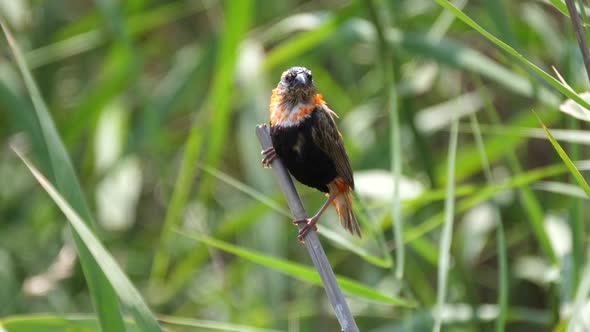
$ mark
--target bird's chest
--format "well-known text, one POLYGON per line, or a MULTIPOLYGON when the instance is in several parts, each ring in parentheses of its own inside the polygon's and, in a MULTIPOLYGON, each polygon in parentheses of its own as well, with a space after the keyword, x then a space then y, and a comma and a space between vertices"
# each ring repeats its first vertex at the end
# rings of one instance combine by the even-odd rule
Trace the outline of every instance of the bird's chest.
POLYGON ((306 120, 299 122, 297 125, 289 126, 276 125, 271 127, 271 136, 275 150, 281 158, 287 163, 300 162, 302 163, 308 161, 310 154, 314 148, 311 125, 306 118, 306 120))
POLYGON ((305 184, 325 192, 327 191, 326 184, 335 178, 336 174, 334 163, 324 151, 318 146, 314 140, 313 133, 314 121, 317 121, 313 115, 293 126, 271 126, 271 137, 275 150, 287 168, 296 179, 305 184))

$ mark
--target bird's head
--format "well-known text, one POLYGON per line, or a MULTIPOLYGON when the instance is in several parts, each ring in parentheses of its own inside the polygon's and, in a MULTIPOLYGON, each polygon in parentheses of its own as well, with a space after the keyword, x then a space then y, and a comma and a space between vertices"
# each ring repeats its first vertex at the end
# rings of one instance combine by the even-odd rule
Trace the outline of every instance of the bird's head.
POLYGON ((293 67, 282 73, 280 81, 277 86, 276 92, 281 99, 283 103, 297 104, 298 103, 307 103, 312 102, 314 97, 315 97, 316 91, 313 81, 311 71, 304 67, 293 67))

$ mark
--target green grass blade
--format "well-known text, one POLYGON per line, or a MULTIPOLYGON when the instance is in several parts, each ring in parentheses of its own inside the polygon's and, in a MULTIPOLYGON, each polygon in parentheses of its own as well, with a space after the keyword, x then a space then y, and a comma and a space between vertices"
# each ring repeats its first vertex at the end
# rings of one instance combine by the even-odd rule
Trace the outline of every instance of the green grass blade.
POLYGON ((162 145, 158 141, 161 136, 161 129, 169 118, 182 107, 190 105, 188 100, 201 100, 205 94, 205 88, 198 83, 206 78, 209 66, 213 60, 213 51, 202 52, 197 45, 189 45, 176 53, 174 64, 160 82, 153 90, 153 96, 146 104, 140 115, 141 121, 134 131, 128 147, 129 151, 154 151, 154 146, 162 145))
POLYGON ((503 224, 501 220, 499 220, 497 226, 497 234, 496 232, 499 272, 498 270, 499 280, 499 285, 498 304, 499 310, 498 317, 496 321, 496 332, 501 332, 505 331, 505 327, 508 310, 508 294, 509 290, 508 277, 507 252, 506 243, 503 224))
POLYGON ((63 138, 64 142, 69 145, 81 140, 82 136, 93 130, 97 123, 100 116, 107 105, 122 94, 129 85, 135 82, 136 72, 130 71, 130 66, 135 60, 119 47, 113 47, 101 71, 101 77, 97 79, 97 82, 90 87, 85 95, 81 97, 76 110, 68 120, 65 126, 63 138))
POLYGON ((590 200, 590 199, 583 190, 577 185, 563 182, 555 181, 540 181, 533 184, 533 189, 561 195, 568 196, 572 198, 580 198, 586 200, 590 200))
POLYGON ((402 280, 404 272, 404 257, 405 257, 403 237, 403 223, 401 209, 400 187, 401 177, 401 165, 402 158, 400 125, 398 99, 395 83, 395 74, 390 46, 385 37, 385 31, 389 25, 380 13, 382 10, 386 12, 388 7, 378 8, 373 0, 368 0, 367 3, 373 24, 377 32, 380 55, 380 64, 383 69, 383 80, 385 92, 385 103, 389 113, 390 119, 391 164, 394 181, 392 204, 392 214, 394 234, 396 250, 395 275, 397 279, 402 280))
MULTIPOLYGON (((300 264, 269 256, 224 242, 201 234, 191 233, 179 233, 185 236, 194 239, 207 245, 230 253, 250 261, 264 266, 280 272, 300 280, 305 281, 318 286, 322 286, 321 280, 315 269, 300 264)), ((414 305, 408 301, 401 298, 385 295, 380 292, 355 281, 338 275, 336 278, 343 292, 369 301, 380 303, 410 307, 414 305)))
MULTIPOLYGON (((498 193, 508 189, 523 187, 541 179, 549 177, 563 174, 568 172, 568 168, 562 164, 558 164, 540 168, 533 170, 527 172, 516 176, 499 185, 489 186, 477 191, 469 197, 463 200, 457 205, 456 212, 461 213, 478 204, 488 200, 498 193)), ((442 224, 444 221, 444 213, 439 213, 428 219, 420 224, 405 232, 404 239, 407 243, 426 234, 442 224)))
POLYGON ((93 263, 100 268, 123 302, 132 314, 138 326, 142 331, 150 332, 163 332, 157 321, 143 300, 140 294, 113 258, 103 246, 79 215, 68 203, 55 188, 19 151, 15 150, 19 156, 37 180, 55 202, 66 217, 74 230, 81 239, 85 247, 91 254, 93 259, 93 263))
MULTIPOLYGON (((383 258, 371 255, 364 258, 370 261, 374 260, 375 265, 385 268, 391 268, 393 265, 393 258, 384 233, 380 230, 378 223, 368 221, 375 218, 368 209, 366 202, 359 197, 358 192, 353 192, 353 207, 360 224, 366 227, 368 231, 368 237, 371 238, 375 237, 383 258)), ((350 243, 350 240, 345 242, 350 243)))
POLYGON ((566 332, 584 331, 583 326, 587 327, 587 325, 583 323, 587 318, 587 313, 585 310, 590 292, 590 254, 587 254, 587 258, 585 266, 582 275, 583 276, 579 284, 574 301, 572 310, 572 314, 567 324, 566 332), (585 325, 578 326, 582 324, 585 325))
MULTIPOLYGON (((508 277, 506 253, 506 244, 504 232, 503 223, 499 215, 497 222, 497 230, 496 234, 498 262, 498 287, 499 291, 498 298, 498 309, 499 307, 498 317, 496 321, 496 332, 503 332, 505 329, 506 319, 508 307, 508 277)), ((494 181, 490 165, 485 152, 485 148, 481 132, 479 123, 475 114, 471 114, 471 123, 475 139, 479 150, 485 176, 488 184, 493 185, 494 181)), ((493 205, 497 208, 496 204, 493 205)))
POLYGON ((544 71, 539 67, 528 60, 513 48, 496 37, 487 31, 459 9, 454 6, 449 2, 445 0, 434 0, 440 5, 454 14, 461 20, 499 47, 514 57, 536 73, 553 87, 564 95, 573 100, 588 110, 590 110, 590 104, 577 94, 569 89, 562 83, 549 74, 544 71))
MULTIPOLYGON (((21 52, 12 35, 0 18, 0 23, 21 73, 33 103, 36 120, 39 125, 45 146, 40 149, 47 152, 41 159, 49 160, 49 167, 47 172, 65 199, 90 226, 93 224, 91 214, 81 189, 75 172, 66 149, 59 135, 46 105, 21 52)), ((101 326, 104 331, 124 331, 124 325, 117 298, 111 286, 103 273, 92 260, 91 254, 78 236, 74 236, 74 238, 84 272, 88 282, 88 288, 98 315, 101 326)))
POLYGON ((0 80, 0 106, 9 113, 9 119, 19 131, 23 131, 28 134, 31 146, 32 153, 36 156, 41 169, 49 169, 51 167, 43 135, 36 117, 33 110, 31 110, 30 104, 26 103, 24 99, 17 95, 2 82, 0 80))
MULTIPOLYGON (((543 130, 539 128, 519 127, 504 125, 494 125, 496 124, 486 125, 480 124, 480 129, 483 135, 502 136, 517 136, 532 139, 539 139, 548 140, 543 130)), ((590 134, 589 132, 577 129, 552 129, 552 134, 557 140, 574 144, 590 145, 590 134)), ((473 129, 466 126, 460 126, 460 132, 473 133, 473 129)), ((578 120, 570 116, 568 121, 578 121, 578 120)))
POLYGON ((169 260, 168 245, 171 235, 172 228, 179 220, 188 197, 194 174, 193 174, 196 162, 201 150, 202 140, 203 142, 202 128, 200 125, 201 114, 197 114, 193 123, 189 137, 185 146, 185 150, 177 179, 176 179, 173 193, 167 208, 159 243, 156 249, 150 277, 150 287, 151 291, 157 291, 157 283, 163 280, 169 265, 169 260))
MULTIPOLYGON (((237 48, 250 23, 252 1, 248 0, 234 3, 225 2, 224 38, 220 39, 219 51, 214 70, 213 85, 205 107, 207 109, 211 127, 209 131, 208 144, 206 159, 213 167, 217 164, 230 126, 228 122, 231 114, 230 102, 232 94, 232 89, 231 85, 237 58, 237 48)), ((158 246, 153 263, 150 281, 153 291, 156 290, 157 282, 162 280, 169 266, 169 257, 167 247, 174 227, 178 223, 188 197, 192 182, 194 170, 204 142, 203 138, 202 117, 198 116, 194 121, 186 144, 182 162, 176 182, 175 187, 166 215, 158 246)), ((208 184, 202 184, 201 190, 207 192, 208 184)))
MULTIPOLYGON (((249 196, 285 217, 291 219, 292 217, 289 211, 281 206, 275 201, 266 195, 228 175, 209 166, 201 165, 200 168, 207 173, 222 181, 249 196)), ((325 227, 318 228, 318 233, 332 242, 350 251, 374 265, 381 267, 389 267, 393 264, 389 259, 376 256, 370 253, 363 248, 335 232, 325 227)))
MULTIPOLYGON (((535 236, 541 247, 550 258, 554 264, 558 262, 544 225, 543 210, 540 202, 531 188, 524 186, 518 190, 519 198, 535 236)), ((502 148, 509 166, 514 174, 521 174, 523 170, 514 148, 507 145, 508 148, 502 148)), ((485 108, 488 115, 492 122, 500 126, 502 125, 500 118, 494 106, 490 97, 485 89, 481 89, 485 104, 485 108)), ((483 87, 481 83, 478 84, 483 87)), ((552 113, 554 116, 556 113, 552 113)))
POLYGON ((190 318, 177 317, 173 316, 160 316, 159 319, 162 323, 165 323, 172 326, 181 327, 223 331, 232 332, 281 332, 283 331, 272 329, 266 329, 234 324, 230 323, 207 320, 202 320, 190 318))
MULTIPOLYGON (((51 44, 32 50, 25 54, 26 61, 32 69, 44 66, 97 48, 107 43, 108 39, 104 31, 104 27, 96 22, 97 27, 95 30, 81 31, 74 35, 69 34, 62 39, 51 44)), ((170 23, 174 21, 201 11, 207 9, 208 3, 189 1, 178 1, 156 7, 149 11, 129 15, 128 20, 129 33, 133 38, 138 37, 145 33, 170 23)), ((63 29, 67 32, 69 26, 63 29)))
POLYGON ((442 316, 448 285, 448 275, 450 267, 450 262, 452 237, 454 218, 454 210, 455 200, 454 196, 455 184, 455 167, 458 133, 458 119, 456 118, 452 121, 448 156, 448 161, 447 184, 445 206, 445 221, 443 227, 440 243, 439 254, 438 280, 437 299, 437 313, 435 316, 435 322, 433 331, 437 332, 441 330, 443 316, 442 316))
MULTIPOLYGON (((483 8, 488 14, 495 27, 496 33, 508 43, 514 47, 519 48, 518 40, 515 37, 513 32, 512 23, 508 14, 510 8, 505 8, 507 3, 503 1, 489 0, 483 0, 483 8)), ((464 8, 460 8, 461 10, 464 8)), ((455 7, 459 8, 458 6, 455 7)))
POLYGON ((540 124, 545 132, 548 138, 556 151, 572 175, 586 194, 590 197, 590 187, 578 169, 574 164, 567 154, 560 145, 553 137, 538 115, 535 113, 538 119, 540 124))
POLYGON ((570 17, 567 8, 566 4, 561 0, 549 0, 554 7, 567 17, 570 17))
POLYGON ((263 64, 263 70, 268 71, 301 55, 305 52, 319 45, 339 27, 345 21, 357 14, 359 9, 359 2, 355 1, 337 11, 334 17, 325 22, 323 25, 316 29, 300 34, 288 41, 283 43, 272 50, 268 53, 263 64))
MULTIPOLYGON (((433 41, 426 36, 421 34, 406 32, 394 29, 388 29, 388 37, 393 47, 399 47, 415 54, 421 56, 434 60, 441 64, 446 64, 479 75, 497 83, 512 93, 533 98, 551 106, 557 107, 560 101, 554 92, 542 86, 537 86, 528 78, 519 75, 508 69, 477 50, 452 39, 444 38, 439 41, 433 41)), ((364 36, 360 25, 357 29, 362 31, 357 32, 362 36, 364 36)))
MULTIPOLYGON (((234 94, 232 86, 236 64, 238 59, 238 48, 240 43, 245 36, 253 18, 254 0, 241 0, 243 1, 225 3, 224 10, 225 19, 224 34, 214 69, 214 74, 211 93, 208 100, 209 126, 205 159, 210 166, 214 168, 218 166, 219 160, 225 148, 224 144, 228 141, 228 137, 231 132, 231 117, 233 109, 230 104, 234 94)), ((210 178, 206 178, 201 185, 200 194, 210 192, 210 178)))
MULTIPOLYGON (((68 331, 85 332, 94 332, 99 330, 98 322, 93 316, 82 314, 57 316, 53 315, 34 315, 11 316, 5 317, 0 320, 0 328, 3 328, 5 332, 64 332, 68 331)), ((249 326, 217 321, 188 318, 175 316, 159 316, 158 319, 161 323, 175 328, 188 328, 192 331, 201 330, 203 329, 217 331, 254 332, 284 332, 281 330, 260 328, 249 326)), ((128 332, 139 332, 137 325, 126 320, 126 327, 128 332)))
POLYGON ((331 230, 326 227, 318 228, 318 234, 322 236, 330 241, 336 245, 341 247, 357 255, 363 259, 367 262, 378 267, 383 268, 390 268, 393 264, 391 259, 387 255, 384 259, 378 256, 370 253, 369 251, 362 247, 350 241, 349 237, 343 236, 336 232, 331 230))
POLYGON ((207 165, 200 165, 199 167, 205 172, 211 175, 217 179, 229 185, 238 190, 269 207, 276 212, 288 218, 292 217, 290 212, 279 204, 274 200, 266 195, 262 193, 250 186, 234 178, 227 174, 207 165))
MULTIPOLYGON (((572 199, 569 213, 570 217, 569 216, 571 231, 573 267, 572 272, 573 287, 572 291, 575 291, 581 277, 581 272, 583 268, 583 263, 585 259, 585 225, 583 213, 584 203, 581 199, 576 199, 572 199)), ((569 146, 569 150, 573 159, 578 160, 580 156, 580 146, 576 143, 571 143, 569 146)), ((580 124, 578 120, 572 117, 568 117, 567 122, 572 131, 579 131, 580 127, 580 124)), ((584 195, 585 200, 589 198, 584 195)), ((572 175, 569 180, 573 179, 572 175)), ((580 190, 577 186, 576 190, 580 190)))
POLYGON ((470 117, 471 126, 479 155, 483 167, 483 171, 488 184, 493 185, 493 178, 490 166, 489 165, 489 161, 486 152, 482 134, 481 130, 476 114, 472 113, 470 117))
MULTIPOLYGON (((88 315, 65 315, 61 316, 51 315, 34 314, 30 315, 11 316, 0 318, 0 331, 11 332, 64 332, 68 331, 85 332, 93 332, 100 331, 99 321, 95 317, 88 315)), ((135 323, 127 321, 125 325, 127 332, 140 332, 135 323)))

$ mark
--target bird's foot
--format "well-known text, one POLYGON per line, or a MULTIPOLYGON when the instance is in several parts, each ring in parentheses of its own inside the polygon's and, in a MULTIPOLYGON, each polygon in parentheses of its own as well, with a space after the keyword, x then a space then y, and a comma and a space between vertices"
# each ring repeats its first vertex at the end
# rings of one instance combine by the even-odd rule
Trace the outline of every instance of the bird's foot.
POLYGON ((298 238, 299 242, 304 243, 304 239, 308 232, 312 229, 317 232, 317 218, 305 218, 303 219, 294 220, 292 224, 298 225, 305 222, 305 226, 299 230, 298 234, 298 238))
POLYGON ((265 168, 270 168, 273 161, 278 157, 274 148, 275 147, 271 147, 267 149, 266 149, 261 152, 264 156, 262 160, 262 166, 265 168))

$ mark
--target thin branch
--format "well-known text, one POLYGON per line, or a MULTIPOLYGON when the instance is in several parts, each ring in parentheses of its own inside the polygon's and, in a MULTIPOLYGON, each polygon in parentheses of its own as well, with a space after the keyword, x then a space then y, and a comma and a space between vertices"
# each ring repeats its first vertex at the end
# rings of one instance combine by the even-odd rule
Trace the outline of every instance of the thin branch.
MULTIPOLYGON (((305 237, 305 246, 315 267, 319 274, 328 297, 341 327, 343 332, 358 332, 359 330, 353 317, 343 294, 336 280, 332 269, 328 261, 322 246, 315 231, 309 231, 305 237)), ((278 157, 272 164, 272 170, 276 178, 280 188, 286 199, 294 219, 300 219, 307 218, 307 214, 290 176, 278 157)), ((269 134, 269 130, 266 125, 258 125, 256 128, 257 135, 263 150, 272 147, 272 142, 269 134)), ((299 229, 305 226, 299 223, 299 229)))
POLYGON ((565 0, 570 16, 573 27, 582 55, 583 60, 589 80, 590 80, 590 53, 587 45, 583 28, 580 21, 580 17, 578 14, 574 0, 565 0))

